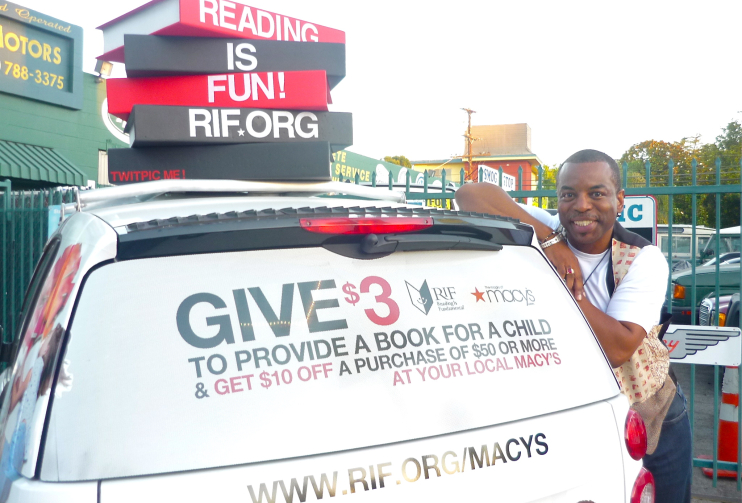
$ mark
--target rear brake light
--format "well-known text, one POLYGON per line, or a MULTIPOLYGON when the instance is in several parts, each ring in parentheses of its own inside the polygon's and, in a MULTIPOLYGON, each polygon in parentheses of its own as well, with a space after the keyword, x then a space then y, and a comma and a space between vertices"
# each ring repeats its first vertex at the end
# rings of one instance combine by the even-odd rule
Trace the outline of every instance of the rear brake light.
POLYGON ((685 299, 685 288, 681 285, 677 284, 673 284, 673 298, 678 299, 685 299))
POLYGON ((628 453, 633 459, 638 460, 642 459, 646 453, 647 449, 647 433, 645 424, 639 413, 630 408, 626 418, 625 429, 625 441, 628 453))
POLYGON ((652 474, 644 468, 641 468, 633 487, 630 502, 633 503, 654 503, 655 499, 655 494, 654 479, 652 474))
POLYGON ((310 232, 330 234, 379 234, 412 232, 426 229, 432 227, 433 223, 432 218, 408 217, 394 217, 384 218, 380 217, 366 218, 331 218, 306 218, 300 219, 300 226, 310 232))

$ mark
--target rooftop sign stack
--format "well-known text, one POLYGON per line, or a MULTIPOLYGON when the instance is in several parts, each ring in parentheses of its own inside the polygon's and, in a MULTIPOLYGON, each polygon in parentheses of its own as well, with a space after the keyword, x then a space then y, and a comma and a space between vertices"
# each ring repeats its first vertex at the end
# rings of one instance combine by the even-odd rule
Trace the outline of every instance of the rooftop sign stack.
POLYGON ((109 182, 116 184, 171 178, 205 178, 278 180, 293 173, 293 179, 330 181, 330 154, 352 144, 352 119, 349 113, 327 112, 331 90, 345 75, 345 37, 342 31, 224 0, 155 0, 103 26, 105 54, 100 59, 126 62, 127 79, 107 79, 108 107, 111 114, 126 121, 132 149, 109 149, 109 182))

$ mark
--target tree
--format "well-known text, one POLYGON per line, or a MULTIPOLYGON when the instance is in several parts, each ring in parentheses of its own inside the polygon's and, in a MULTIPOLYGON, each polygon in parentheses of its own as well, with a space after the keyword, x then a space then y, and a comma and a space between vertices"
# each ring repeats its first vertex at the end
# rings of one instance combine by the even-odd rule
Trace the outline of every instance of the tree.
MULTIPOLYGON (((639 187, 646 186, 646 162, 650 164, 649 182, 650 186, 666 186, 669 182, 669 162, 673 161, 673 184, 677 186, 692 185, 692 152, 690 148, 688 139, 684 138, 678 142, 670 142, 650 140, 633 145, 622 156, 618 162, 621 167, 624 162, 628 164, 626 187, 639 187)), ((675 224, 692 224, 692 200, 690 195, 679 195, 673 197, 673 218, 675 224)), ((669 198, 665 196, 657 196, 657 223, 668 223, 669 198)), ((707 216, 699 205, 697 217, 699 225, 707 216)))
MULTIPOLYGON (((740 159, 742 155, 742 125, 734 119, 722 130, 722 134, 717 136, 714 144, 704 145, 699 153, 699 164, 703 165, 706 172, 707 183, 716 183, 716 170, 715 163, 717 158, 721 161, 720 170, 720 184, 740 184, 740 159)), ((735 193, 721 194, 720 214, 721 228, 740 225, 739 215, 740 193, 735 193)), ((716 228, 716 196, 711 194, 703 197, 702 205, 708 217, 708 221, 705 225, 716 228)))
MULTIPOLYGON (((650 175, 650 186, 666 186, 669 181, 668 161, 673 160, 673 183, 677 186, 692 185, 692 161, 696 160, 696 181, 698 185, 716 185, 716 158, 721 160, 719 176, 721 184, 740 184, 740 157, 742 157, 742 125, 734 119, 724 128, 714 143, 702 145, 696 149, 696 139, 684 138, 677 142, 669 142, 650 140, 634 145, 623 154, 619 163, 626 162, 628 166, 627 187, 640 187, 646 185, 646 173, 645 164, 648 160, 651 166, 650 175)), ((740 195, 736 193, 721 194, 721 226, 726 227, 739 225, 739 207, 740 195)), ((715 228, 716 195, 711 194, 697 196, 697 224, 715 228)), ((692 195, 678 195, 673 198, 673 216, 675 224, 692 224, 692 195)), ((658 196, 658 223, 667 223, 669 205, 667 196, 658 196)))
MULTIPOLYGON (((558 167, 551 167, 547 165, 543 165, 542 180, 542 189, 547 190, 556 190, 556 175, 558 171, 558 167)), ((542 198, 543 209, 557 209, 557 198, 553 197, 549 197, 547 198, 542 198)), ((538 207, 538 198, 533 198, 533 205, 538 207)))
POLYGON ((383 160, 406 168, 410 168, 413 166, 407 157, 403 156, 386 156, 383 160))

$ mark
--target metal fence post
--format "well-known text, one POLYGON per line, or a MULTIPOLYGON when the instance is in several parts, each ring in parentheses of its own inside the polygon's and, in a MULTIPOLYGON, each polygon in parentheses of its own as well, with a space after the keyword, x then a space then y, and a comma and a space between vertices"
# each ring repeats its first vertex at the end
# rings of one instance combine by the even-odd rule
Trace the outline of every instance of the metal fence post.
MULTIPOLYGON (((523 171, 522 166, 519 166, 518 170, 518 174, 517 189, 522 192, 522 185, 523 171)), ((503 184, 502 179, 500 179, 500 183, 502 187, 503 184)), ((520 203, 523 203, 523 199, 521 199, 520 203)))
MULTIPOLYGON (((538 169, 538 177, 537 188, 539 192, 539 194, 542 189, 542 186, 543 168, 540 164, 537 169, 538 169)), ((542 201, 542 197, 539 195, 537 199, 538 206, 539 208, 543 208, 542 201)))
MULTIPOLYGON (((674 214, 673 195, 671 192, 668 196, 668 263, 671 271, 673 266, 672 258, 673 246, 673 236, 674 214)), ((668 275, 668 313, 672 315, 672 309, 671 305, 673 292, 672 281, 672 275, 668 275)), ((668 187, 673 187, 674 183, 674 162, 671 158, 668 163, 668 187)))
MULTIPOLYGON (((697 196, 694 192, 692 195, 692 209, 691 268, 692 272, 691 285, 691 305, 696 306, 696 256, 697 252, 696 235, 697 213, 697 196)), ((690 370, 690 392, 689 419, 692 433, 694 431, 695 409, 695 393, 696 371, 696 365, 691 363, 690 370)), ((692 169, 692 187, 697 186, 697 162, 694 158, 691 165, 692 169)), ((695 309, 691 309, 691 325, 695 325, 697 321, 695 309)), ((694 452, 694 436, 691 434, 691 452, 694 452)))
POLYGON ((9 299, 8 276, 9 236, 10 204, 12 189, 12 184, 10 180, 0 181, 0 186, 3 190, 2 223, 2 271, 2 326, 3 332, 2 343, 8 343, 12 341, 13 334, 9 322, 9 307, 8 303, 9 299))
MULTIPOLYGON (((738 442, 737 465, 737 490, 742 491, 742 403, 738 408, 738 442)), ((738 396, 742 397, 742 378, 741 379, 738 373, 738 381, 739 387, 738 392, 738 396)), ((740 195, 740 223, 742 226, 742 192, 740 195)), ((739 161, 740 173, 740 185, 742 185, 742 157, 739 161)), ((740 268, 740 284, 742 287, 742 265, 740 268)), ((742 292, 739 293, 742 299, 742 292)))

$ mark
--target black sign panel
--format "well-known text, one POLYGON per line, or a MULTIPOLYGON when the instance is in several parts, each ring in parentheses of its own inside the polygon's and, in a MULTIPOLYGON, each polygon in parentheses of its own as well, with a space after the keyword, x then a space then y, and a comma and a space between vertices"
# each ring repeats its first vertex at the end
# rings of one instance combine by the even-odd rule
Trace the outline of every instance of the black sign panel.
POLYGON ((215 179, 265 181, 293 181, 316 182, 331 181, 329 144, 325 142, 313 143, 224 145, 212 146, 129 148, 108 150, 108 162, 109 182, 116 185, 138 182, 167 179, 215 179))
POLYGON ((193 37, 173 37, 138 35, 124 35, 126 72, 128 77, 142 77, 249 72, 295 71, 304 70, 325 70, 331 89, 345 76, 345 44, 331 43, 314 43, 283 41, 193 37))
POLYGON ((132 147, 141 147, 180 145, 262 143, 330 142, 332 152, 346 148, 353 143, 352 114, 339 112, 291 111, 260 109, 183 107, 148 105, 135 105, 126 126, 132 147))
POLYGON ((81 28, 8 2, 4 3, 0 0, 0 91, 76 109, 82 109, 82 46, 83 36, 81 28))

